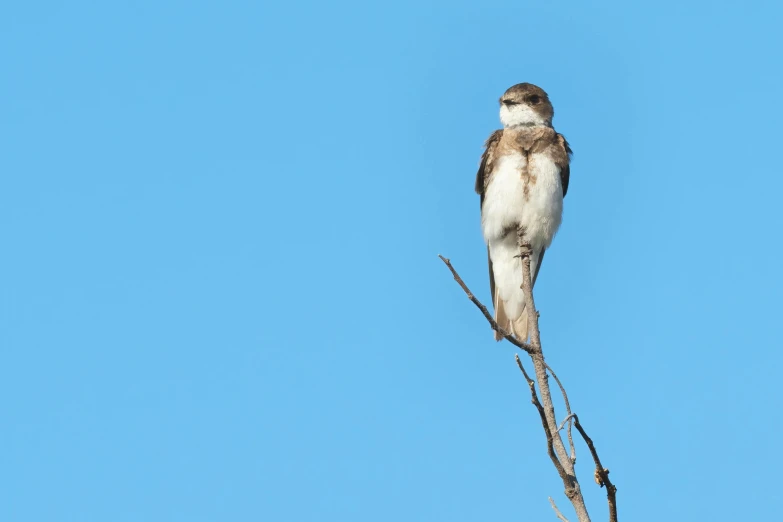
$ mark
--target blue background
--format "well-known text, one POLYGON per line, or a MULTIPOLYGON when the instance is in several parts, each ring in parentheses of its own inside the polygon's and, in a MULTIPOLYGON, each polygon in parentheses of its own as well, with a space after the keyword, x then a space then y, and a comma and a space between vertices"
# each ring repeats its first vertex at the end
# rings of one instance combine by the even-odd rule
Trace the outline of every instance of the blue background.
MULTIPOLYGON (((556 108, 555 124, 575 150, 563 226, 546 258, 536 289, 545 349, 619 489, 620 520, 761 520, 779 512, 781 249, 781 6, 772 2, 598 2, 392 3, 240 2, 27 2, 0 6, 0 242, 0 519, 10 521, 413 521, 555 520, 546 498, 551 494, 567 515, 573 515, 546 453, 541 427, 508 343, 496 344, 484 320, 455 284, 436 254, 446 254, 480 298, 488 301, 486 265, 473 182, 483 140, 498 126, 497 98, 511 84, 527 80, 547 89, 556 108)), ((594 520, 606 520, 605 493, 592 482, 593 467, 584 444, 579 446, 577 466, 594 520)))

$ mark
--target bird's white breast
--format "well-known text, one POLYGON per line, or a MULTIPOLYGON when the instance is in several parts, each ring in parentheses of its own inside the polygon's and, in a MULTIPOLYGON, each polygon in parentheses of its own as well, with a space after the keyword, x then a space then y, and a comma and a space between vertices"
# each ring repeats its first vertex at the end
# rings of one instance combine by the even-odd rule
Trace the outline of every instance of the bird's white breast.
POLYGON ((482 232, 487 243, 502 239, 505 234, 519 226, 525 227, 527 239, 535 251, 549 246, 561 223, 563 203, 562 189, 559 168, 546 153, 531 154, 527 157, 521 153, 514 152, 498 158, 493 175, 486 190, 482 213, 482 232))

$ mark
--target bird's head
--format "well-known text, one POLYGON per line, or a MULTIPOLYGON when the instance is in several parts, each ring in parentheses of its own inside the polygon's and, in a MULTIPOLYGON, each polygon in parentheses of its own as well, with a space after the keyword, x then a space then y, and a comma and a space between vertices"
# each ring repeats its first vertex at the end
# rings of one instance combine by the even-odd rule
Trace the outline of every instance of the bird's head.
POLYGON ((546 92, 538 86, 528 83, 520 83, 509 88, 500 99, 500 119, 505 128, 519 126, 551 126, 554 110, 546 92))

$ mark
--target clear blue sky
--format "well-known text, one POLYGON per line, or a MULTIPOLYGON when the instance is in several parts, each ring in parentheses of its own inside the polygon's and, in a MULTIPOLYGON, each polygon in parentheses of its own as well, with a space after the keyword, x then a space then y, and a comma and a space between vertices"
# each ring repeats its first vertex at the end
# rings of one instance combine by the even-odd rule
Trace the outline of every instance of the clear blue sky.
MULTIPOLYGON (((480 298, 487 300, 488 286, 474 177, 483 140, 498 126, 497 97, 512 84, 528 80, 548 90, 556 109, 555 124, 575 150, 563 226, 545 260, 536 290, 548 360, 567 384, 573 404, 618 483, 621 520, 762 520, 779 513, 781 324, 781 91, 781 7, 775 3, 667 2, 497 2, 485 6, 403 1, 376 5, 365 2, 6 2, 0 8, 0 242, 0 519, 7 521, 436 521, 555 520, 545 497, 552 495, 569 514, 560 483, 546 456, 541 428, 508 344, 496 344, 484 320, 455 285, 436 254, 448 255, 480 298)), ((594 485, 587 450, 580 445, 578 466, 594 520, 605 520, 605 493, 594 485)))

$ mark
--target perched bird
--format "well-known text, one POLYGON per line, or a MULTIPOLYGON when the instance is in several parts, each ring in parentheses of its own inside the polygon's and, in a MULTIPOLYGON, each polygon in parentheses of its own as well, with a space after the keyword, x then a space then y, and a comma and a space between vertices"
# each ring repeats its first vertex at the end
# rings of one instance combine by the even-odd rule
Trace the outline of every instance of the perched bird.
MULTIPOLYGON (((490 286, 496 321, 501 327, 524 342, 528 339, 528 315, 525 309, 525 298, 521 287, 523 278, 516 231, 520 226, 524 233, 524 240, 531 245, 531 270, 535 284, 545 252, 550 245, 561 223, 564 197, 568 189, 571 149, 563 136, 555 131, 552 125, 554 110, 546 92, 538 86, 528 83, 520 83, 509 88, 500 99, 500 119, 504 128, 492 133, 486 142, 477 174, 475 189, 481 195, 481 224, 483 236, 488 248, 490 286)), ((495 331, 495 339, 500 340, 501 336, 495 331)))

